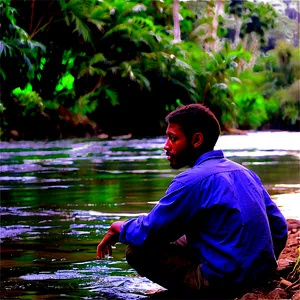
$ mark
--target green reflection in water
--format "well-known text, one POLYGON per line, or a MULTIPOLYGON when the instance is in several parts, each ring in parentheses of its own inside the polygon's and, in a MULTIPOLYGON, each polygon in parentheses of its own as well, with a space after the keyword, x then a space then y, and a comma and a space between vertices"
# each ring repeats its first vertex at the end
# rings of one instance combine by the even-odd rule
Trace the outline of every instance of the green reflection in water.
POLYGON ((70 156, 69 154, 65 154, 61 153, 59 154, 48 154, 41 156, 37 154, 38 155, 34 155, 18 156, 14 156, 14 159, 17 161, 24 161, 25 159, 30 160, 45 160, 54 159, 52 160, 59 158, 69 158, 70 156))

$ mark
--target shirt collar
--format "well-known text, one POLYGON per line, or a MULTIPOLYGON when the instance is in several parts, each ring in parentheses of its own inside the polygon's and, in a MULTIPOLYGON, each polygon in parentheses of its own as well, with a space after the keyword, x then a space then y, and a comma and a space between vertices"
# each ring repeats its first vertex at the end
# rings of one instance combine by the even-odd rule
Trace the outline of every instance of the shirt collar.
POLYGON ((195 166, 200 164, 207 160, 212 159, 220 158, 224 158, 224 154, 222 150, 213 150, 208 152, 207 152, 201 155, 196 161, 194 165, 195 166))

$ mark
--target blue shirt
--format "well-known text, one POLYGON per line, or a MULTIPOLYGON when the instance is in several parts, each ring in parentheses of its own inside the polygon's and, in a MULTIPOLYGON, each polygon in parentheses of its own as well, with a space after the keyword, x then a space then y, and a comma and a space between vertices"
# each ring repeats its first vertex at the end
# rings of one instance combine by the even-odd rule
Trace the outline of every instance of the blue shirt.
POLYGON ((276 258, 285 245, 287 237, 287 227, 285 219, 263 186, 258 176, 252 171, 226 158, 221 150, 215 150, 206 153, 199 157, 194 166, 177 175, 171 182, 164 196, 152 210, 149 214, 125 221, 121 227, 119 242, 136 246, 144 246, 159 243, 163 244, 175 241, 183 235, 186 235, 188 246, 196 249, 199 253, 203 274, 208 281, 219 286, 230 284, 247 285, 257 281, 259 277, 266 275, 275 270, 277 266, 276 258))

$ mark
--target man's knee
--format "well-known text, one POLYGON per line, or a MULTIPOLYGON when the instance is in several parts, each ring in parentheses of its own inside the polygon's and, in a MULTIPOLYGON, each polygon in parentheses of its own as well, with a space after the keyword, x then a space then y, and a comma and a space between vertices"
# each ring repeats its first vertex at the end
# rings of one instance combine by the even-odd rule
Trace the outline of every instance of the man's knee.
POLYGON ((130 246, 128 245, 126 249, 126 259, 129 265, 133 268, 142 276, 145 276, 143 275, 145 272, 145 268, 147 268, 147 258, 145 252, 143 248, 130 246))
POLYGON ((134 255, 132 247, 128 245, 126 248, 126 259, 130 266, 134 261, 134 255))

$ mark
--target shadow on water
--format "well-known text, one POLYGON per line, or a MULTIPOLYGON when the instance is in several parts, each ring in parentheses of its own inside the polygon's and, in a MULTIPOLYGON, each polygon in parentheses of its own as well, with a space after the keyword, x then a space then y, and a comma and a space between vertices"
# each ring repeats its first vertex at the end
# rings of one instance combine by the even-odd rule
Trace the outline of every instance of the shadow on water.
MULTIPOLYGON (((1 258, 1 299, 133 299, 148 298, 145 291, 161 287, 145 278, 137 276, 136 272, 127 265, 124 255, 126 246, 117 244, 112 257, 101 261, 96 261, 96 246, 112 222, 129 218, 148 212, 164 194, 166 188, 172 179, 178 172, 170 169, 163 150, 164 138, 121 140, 64 140, 49 142, 22 142, 2 143, 0 151, 1 161, 1 206, 0 210, 1 224, 0 240, 1 258)), ((226 156, 257 172, 270 193, 281 209, 286 217, 299 218, 300 174, 299 170, 300 148, 300 133, 279 132, 250 133, 244 136, 221 136, 216 148, 223 149, 226 156)), ((154 299, 168 298, 166 293, 154 299)))

